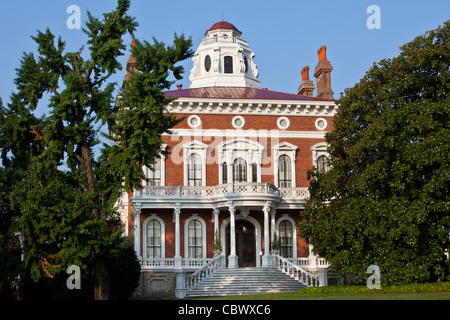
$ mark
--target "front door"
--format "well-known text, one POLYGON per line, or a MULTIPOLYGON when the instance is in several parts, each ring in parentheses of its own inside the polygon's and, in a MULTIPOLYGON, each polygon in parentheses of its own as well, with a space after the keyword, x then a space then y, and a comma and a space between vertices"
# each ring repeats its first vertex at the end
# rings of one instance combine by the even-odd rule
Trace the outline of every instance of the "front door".
MULTIPOLYGON (((235 225, 236 252, 236 255, 239 257, 238 262, 239 267, 256 267, 256 251, 255 230, 255 226, 248 221, 244 220, 236 220, 235 225)), ((228 224, 226 231, 227 251, 227 257, 230 253, 230 228, 228 224)))

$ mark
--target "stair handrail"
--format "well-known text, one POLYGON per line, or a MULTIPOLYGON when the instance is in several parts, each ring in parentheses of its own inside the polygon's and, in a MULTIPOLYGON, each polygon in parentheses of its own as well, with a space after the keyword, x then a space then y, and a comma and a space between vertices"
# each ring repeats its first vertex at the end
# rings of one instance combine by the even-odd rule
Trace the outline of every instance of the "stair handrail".
POLYGON ((304 284, 308 287, 312 287, 319 286, 319 275, 316 275, 309 272, 279 255, 273 255, 275 258, 275 264, 278 269, 285 273, 289 275, 298 281, 304 284))
POLYGON ((198 269, 192 274, 185 277, 185 281, 186 291, 188 292, 195 287, 195 286, 203 281, 213 274, 213 273, 224 265, 222 261, 225 259, 224 254, 220 254, 215 257, 209 262, 198 269))

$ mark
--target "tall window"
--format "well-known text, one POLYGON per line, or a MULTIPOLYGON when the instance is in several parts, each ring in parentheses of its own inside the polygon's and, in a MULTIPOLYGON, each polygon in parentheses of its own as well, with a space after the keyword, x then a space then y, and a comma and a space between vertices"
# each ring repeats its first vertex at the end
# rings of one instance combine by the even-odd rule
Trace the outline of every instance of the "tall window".
POLYGON ((151 219, 147 224, 147 258, 161 258, 161 226, 160 222, 154 219, 151 219))
POLYGON ((147 186, 161 186, 161 158, 157 158, 155 163, 151 167, 147 168, 146 176, 146 180, 147 186))
POLYGON ((288 155, 283 155, 279 157, 278 168, 278 173, 279 187, 284 188, 288 188, 292 186, 292 177, 291 164, 291 160, 288 155))
POLYGON ((256 182, 258 181, 257 176, 257 165, 258 164, 254 163, 251 165, 252 173, 252 182, 256 182))
POLYGON ((187 167, 188 175, 188 186, 201 186, 202 184, 202 162, 201 158, 198 154, 194 153, 189 156, 188 161, 187 167))
POLYGON ((324 155, 322 155, 317 158, 317 164, 319 172, 323 173, 327 172, 329 168, 327 162, 327 157, 324 155))
POLYGON ((230 56, 225 56, 224 59, 224 73, 233 73, 233 58, 230 56))
POLYGON ((233 166, 233 181, 236 182, 247 182, 247 165, 246 161, 241 158, 238 158, 234 161, 233 166))
POLYGON ((279 234, 281 241, 281 251, 280 253, 282 257, 287 258, 291 258, 293 255, 293 227, 291 222, 287 220, 284 220, 280 222, 279 229, 279 234))
POLYGON ((227 164, 228 163, 224 162, 222 164, 222 176, 223 184, 226 184, 227 183, 228 175, 227 164))
POLYGON ((190 222, 189 221, 188 230, 188 258, 202 258, 202 254, 203 246, 202 248, 203 243, 202 234, 202 226, 200 222, 195 219, 190 222))

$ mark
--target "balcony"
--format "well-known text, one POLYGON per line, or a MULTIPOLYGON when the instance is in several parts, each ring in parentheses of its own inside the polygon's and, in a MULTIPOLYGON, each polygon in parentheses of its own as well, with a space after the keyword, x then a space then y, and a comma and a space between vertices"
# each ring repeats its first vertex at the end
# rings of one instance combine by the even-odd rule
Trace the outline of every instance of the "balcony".
POLYGON ((131 202, 136 203, 150 203, 154 206, 163 206, 169 203, 181 203, 209 207, 212 205, 216 205, 221 202, 236 201, 243 205, 250 205, 256 201, 273 201, 277 203, 279 208, 293 208, 293 205, 304 204, 309 195, 309 188, 279 188, 269 183, 235 183, 212 186, 160 186, 144 187, 140 190, 136 190, 131 202))

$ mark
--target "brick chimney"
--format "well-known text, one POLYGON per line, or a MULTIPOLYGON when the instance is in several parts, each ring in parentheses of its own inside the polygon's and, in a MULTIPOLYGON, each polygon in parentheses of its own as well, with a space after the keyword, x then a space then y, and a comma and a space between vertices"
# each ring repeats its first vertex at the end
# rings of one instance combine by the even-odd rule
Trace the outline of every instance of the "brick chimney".
POLYGON ((315 69, 314 74, 315 79, 316 77, 317 87, 317 97, 333 100, 333 92, 331 88, 331 72, 333 68, 331 64, 326 57, 326 46, 322 46, 318 51, 318 56, 319 62, 315 69))
MULTIPOLYGON (((127 59, 126 67, 127 73, 124 78, 124 82, 125 82, 131 77, 131 73, 137 72, 136 68, 135 68, 134 64, 136 60, 134 56, 131 53, 128 60, 127 59)), ((136 46, 136 39, 132 39, 131 50, 136 46)), ((124 85, 123 83, 122 88, 124 85)))
POLYGON ((303 95, 312 97, 315 86, 313 82, 309 78, 309 68, 310 67, 306 66, 302 69, 301 73, 302 77, 302 82, 298 89, 297 95, 303 95))

